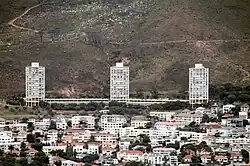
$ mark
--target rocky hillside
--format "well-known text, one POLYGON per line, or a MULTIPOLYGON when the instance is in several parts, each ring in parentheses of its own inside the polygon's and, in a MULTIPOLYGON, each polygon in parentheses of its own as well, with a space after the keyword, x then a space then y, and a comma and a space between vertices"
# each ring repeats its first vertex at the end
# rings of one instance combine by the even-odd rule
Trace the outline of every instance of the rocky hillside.
MULTIPOLYGON (((0 74, 1 78, 0 89, 3 92, 22 91, 24 87, 24 67, 34 61, 38 61, 46 67, 47 90, 69 95, 74 95, 79 93, 108 94, 109 82, 109 67, 117 61, 122 60, 131 67, 131 91, 139 90, 148 91, 155 88, 164 93, 174 93, 180 90, 185 90, 188 85, 188 68, 197 63, 201 63, 210 68, 212 84, 219 84, 229 82, 241 85, 248 84, 249 79, 250 61, 250 0, 190 0, 186 1, 180 0, 51 0, 43 1, 42 5, 32 10, 14 22, 17 26, 29 28, 29 32, 6 24, 6 20, 2 20, 0 43, 0 74)), ((0 6, 6 8, 4 15, 8 14, 12 6, 0 6)), ((34 5, 38 2, 30 0, 25 4, 34 5)), ((23 4, 23 0, 16 0, 23 4)))

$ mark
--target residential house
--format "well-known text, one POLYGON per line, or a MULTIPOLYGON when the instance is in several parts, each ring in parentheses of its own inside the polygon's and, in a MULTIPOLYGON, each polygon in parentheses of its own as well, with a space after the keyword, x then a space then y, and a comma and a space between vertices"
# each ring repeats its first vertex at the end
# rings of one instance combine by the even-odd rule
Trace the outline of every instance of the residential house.
POLYGON ((106 147, 102 148, 102 154, 107 156, 111 156, 113 153, 114 151, 115 153, 116 149, 111 147, 106 147))
POLYGON ((80 143, 74 142, 73 144, 72 142, 73 150, 74 152, 84 154, 82 153, 87 153, 88 152, 87 147, 88 146, 84 143, 80 143))
POLYGON ((128 123, 127 122, 126 118, 122 115, 102 115, 100 121, 100 127, 105 131, 110 131, 108 132, 118 134, 122 128, 124 124, 128 123))
POLYGON ((186 125, 188 124, 188 123, 181 121, 167 121, 165 122, 156 122, 154 126, 155 128, 161 130, 161 129, 165 129, 173 131, 177 129, 178 128, 182 128, 186 125))
POLYGON ((131 161, 141 161, 143 162, 147 157, 148 159, 148 155, 139 150, 119 150, 121 151, 117 152, 117 158, 118 160, 131 161))
POLYGON ((90 154, 99 154, 100 152, 100 150, 101 144, 97 142, 88 142, 87 145, 88 145, 88 149, 87 153, 90 154))
POLYGON ((249 112, 249 108, 250 108, 248 104, 246 103, 242 105, 240 109, 242 113, 243 112, 249 112))
POLYGON ((205 154, 201 156, 202 163, 207 164, 211 162, 212 156, 207 154, 205 154))
POLYGON ((223 155, 216 155, 214 158, 215 160, 222 164, 224 163, 228 163, 228 157, 223 155))
POLYGON ((131 121, 131 127, 138 128, 142 127, 140 128, 146 128, 146 125, 151 121, 147 120, 146 119, 144 116, 136 116, 132 118, 131 121))
POLYGON ((61 144, 63 145, 49 146, 43 146, 43 149, 42 149, 45 154, 47 155, 53 150, 54 151, 58 150, 62 150, 62 151, 66 152, 67 145, 65 144, 61 144))
POLYGON ((72 129, 82 129, 80 128, 89 129, 94 129, 95 125, 95 119, 97 119, 93 116, 73 116, 72 119, 72 129))
POLYGON ((170 121, 175 113, 176 112, 169 112, 165 111, 167 112, 161 112, 153 111, 151 112, 150 113, 151 118, 152 117, 156 117, 161 121, 170 121))
POLYGON ((222 111, 224 114, 227 113, 231 112, 232 109, 235 108, 235 105, 229 104, 225 105, 223 105, 223 107, 222 111))
POLYGON ((137 136, 142 134, 149 135, 150 129, 138 129, 131 127, 123 127, 125 128, 121 128, 120 131, 119 136, 122 137, 137 137, 137 136))
POLYGON ((188 123, 192 122, 195 122, 196 124, 200 124, 202 120, 203 115, 200 113, 180 113, 175 115, 174 116, 174 120, 179 121, 190 122, 188 123))
POLYGON ((171 148, 160 147, 158 148, 153 148, 152 157, 152 164, 155 165, 163 165, 164 163, 168 163, 172 161, 171 165, 176 165, 178 164, 177 153, 175 149, 171 148), (168 161, 170 159, 170 155, 172 160, 168 161), (170 153, 174 153, 173 155, 170 153))

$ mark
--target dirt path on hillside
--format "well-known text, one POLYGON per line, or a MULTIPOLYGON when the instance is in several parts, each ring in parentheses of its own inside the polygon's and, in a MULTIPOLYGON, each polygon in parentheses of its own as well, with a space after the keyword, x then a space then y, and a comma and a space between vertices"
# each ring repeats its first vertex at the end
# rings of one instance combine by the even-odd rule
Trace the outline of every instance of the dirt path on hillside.
MULTIPOLYGON (((140 44, 145 45, 156 45, 167 44, 184 43, 194 43, 199 42, 210 43, 214 43, 218 44, 230 42, 250 42, 250 39, 233 39, 223 40, 219 39, 215 40, 195 40, 191 39, 193 40, 175 40, 167 41, 151 42, 145 42, 140 44)), ((111 44, 118 45, 128 44, 128 42, 110 42, 111 44)))
MULTIPOLYGON (((209 43, 213 43, 220 44, 230 42, 250 42, 250 39, 233 39, 223 40, 219 39, 215 40, 197 40, 191 39, 193 40, 176 40, 168 41, 150 42, 144 42, 140 44, 145 45, 156 45, 167 44, 186 43, 194 43, 198 42, 209 43)), ((28 31, 31 31, 38 34, 39 30, 29 28, 20 26, 15 24, 16 21, 24 16, 29 12, 34 9, 41 6, 43 4, 41 3, 27 9, 25 12, 18 16, 8 22, 8 26, 9 25, 15 28, 28 31)), ((244 80, 250 77, 250 72, 244 69, 243 66, 237 64, 231 63, 232 67, 241 71, 246 76, 242 79, 244 80)), ((110 44, 117 45, 124 45, 130 43, 128 42, 110 42, 110 44)), ((227 58, 226 56, 225 58, 227 58)))
POLYGON ((25 12, 18 16, 8 22, 8 26, 9 25, 15 28, 23 30, 31 31, 37 33, 40 31, 33 29, 32 29, 25 27, 20 26, 15 24, 15 22, 19 19, 20 19, 30 11, 42 5, 43 4, 38 4, 34 6, 27 9, 25 12))

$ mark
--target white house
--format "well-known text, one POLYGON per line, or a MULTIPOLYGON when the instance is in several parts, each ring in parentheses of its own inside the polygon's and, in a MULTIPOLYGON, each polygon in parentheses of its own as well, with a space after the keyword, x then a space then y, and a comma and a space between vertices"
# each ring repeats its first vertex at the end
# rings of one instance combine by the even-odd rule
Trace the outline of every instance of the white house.
POLYGON ((83 166, 83 163, 79 163, 74 161, 68 160, 63 160, 62 162, 62 166, 83 166))
POLYGON ((160 148, 155 148, 153 149, 152 158, 153 158, 152 160, 152 164, 155 165, 163 165, 165 163, 170 163, 166 161, 169 159, 170 159, 170 157, 171 153, 175 153, 175 155, 172 155, 171 159, 173 159, 170 162, 172 161, 171 165, 177 165, 178 163, 177 155, 176 155, 177 153, 175 149, 171 148, 159 147, 160 148))
POLYGON ((54 151, 58 150, 62 150, 62 151, 66 152, 66 150, 67 146, 65 145, 60 145, 56 146, 43 146, 43 147, 42 151, 47 155, 53 150, 54 151))
POLYGON ((77 153, 82 153, 80 154, 84 153, 87 153, 88 152, 87 147, 85 143, 74 143, 72 144, 73 146, 73 151, 77 153))
POLYGON ((250 108, 248 104, 246 103, 242 105, 241 108, 241 112, 249 112, 249 108, 250 108))
POLYGON ((102 115, 100 121, 100 127, 105 131, 109 131, 107 132, 118 134, 122 128, 123 126, 127 121, 125 117, 121 115, 102 115))
POLYGON ((123 140, 119 141, 119 149, 122 150, 128 150, 130 145, 131 144, 129 140, 123 140))
POLYGON ((57 118, 56 121, 56 129, 59 130, 66 130, 67 128, 67 123, 65 119, 66 118, 57 118))
POLYGON ((120 129, 120 134, 119 132, 120 137, 137 137, 137 136, 142 134, 149 135, 150 129, 138 129, 131 127, 125 127, 120 129))
POLYGON ((84 128, 87 129, 94 129, 95 123, 95 117, 93 116, 73 116, 72 119, 72 129, 80 129, 82 124, 85 124, 84 128))
POLYGON ((178 128, 182 128, 186 125, 189 124, 183 121, 168 121, 166 122, 156 122, 154 126, 155 128, 161 130, 161 129, 165 129, 173 131, 177 129, 178 128))
POLYGON ((14 146, 14 148, 18 148, 19 150, 21 143, 22 142, 14 142, 14 138, 10 136, 9 136, 8 132, 1 132, 0 135, 0 149, 6 152, 8 151, 9 146, 14 146))
POLYGON ((132 118, 131 121, 131 127, 138 128, 140 127, 145 128, 148 122, 149 124, 150 121, 145 119, 145 117, 141 116, 136 116, 132 118))
POLYGON ((175 113, 176 112, 169 112, 165 111, 167 112, 162 112, 152 111, 151 113, 150 111, 150 116, 153 117, 158 117, 159 120, 164 121, 170 121, 175 113))
POLYGON ((202 133, 187 131, 179 131, 179 137, 182 138, 180 137, 192 138, 193 140, 197 140, 201 142, 203 138, 208 136, 208 134, 206 133, 202 133))
POLYGON ((117 158, 118 160, 122 160, 122 159, 126 161, 144 161, 147 157, 148 159, 148 155, 143 153, 142 151, 136 150, 120 150, 117 154, 117 158))
POLYGON ((97 142, 88 142, 87 146, 88 144, 88 149, 87 153, 90 154, 99 154, 100 152, 100 148, 101 144, 97 142))
POLYGON ((114 144, 117 142, 118 136, 116 134, 104 133, 93 133, 92 136, 94 136, 95 140, 95 141, 102 142, 110 142, 114 144))
POLYGON ((200 124, 202 120, 203 115, 200 113, 180 113, 175 115, 174 116, 174 120, 179 121, 190 122, 188 123, 192 122, 196 122, 196 124, 200 124))
POLYGON ((222 112, 224 113, 228 113, 233 109, 231 108, 235 108, 235 105, 229 104, 225 105, 223 105, 223 107, 222 112))
POLYGON ((47 139, 50 141, 57 141, 58 137, 58 131, 56 130, 49 130, 47 134, 47 139))

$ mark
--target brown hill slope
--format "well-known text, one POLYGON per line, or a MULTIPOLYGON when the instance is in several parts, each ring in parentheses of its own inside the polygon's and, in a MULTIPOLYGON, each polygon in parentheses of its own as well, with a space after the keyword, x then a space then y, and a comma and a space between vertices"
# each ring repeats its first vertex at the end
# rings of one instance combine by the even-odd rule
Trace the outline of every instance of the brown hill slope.
POLYGON ((211 69, 211 79, 213 84, 229 82, 240 84, 247 83, 246 79, 249 75, 249 50, 250 42, 243 39, 250 39, 250 2, 246 0, 190 0, 186 1, 180 0, 106 0, 94 2, 71 0, 55 0, 50 3, 33 10, 23 17, 15 22, 16 24, 34 29, 44 31, 43 40, 41 41, 39 35, 32 32, 22 31, 6 25, 5 30, 12 33, 1 34, 1 39, 3 43, 0 54, 1 58, 0 62, 1 82, 0 87, 1 91, 22 90, 24 86, 24 67, 32 61, 38 61, 47 68, 47 89, 59 91, 71 95, 79 92, 96 93, 103 92, 108 93, 109 66, 118 60, 123 60, 131 66, 131 91, 138 89, 148 91, 153 88, 157 88, 162 91, 187 89, 188 73, 188 68, 196 63, 203 63, 211 69), (50 34, 54 34, 55 38, 52 42, 50 34), (3 45, 9 42, 9 46, 3 45))

